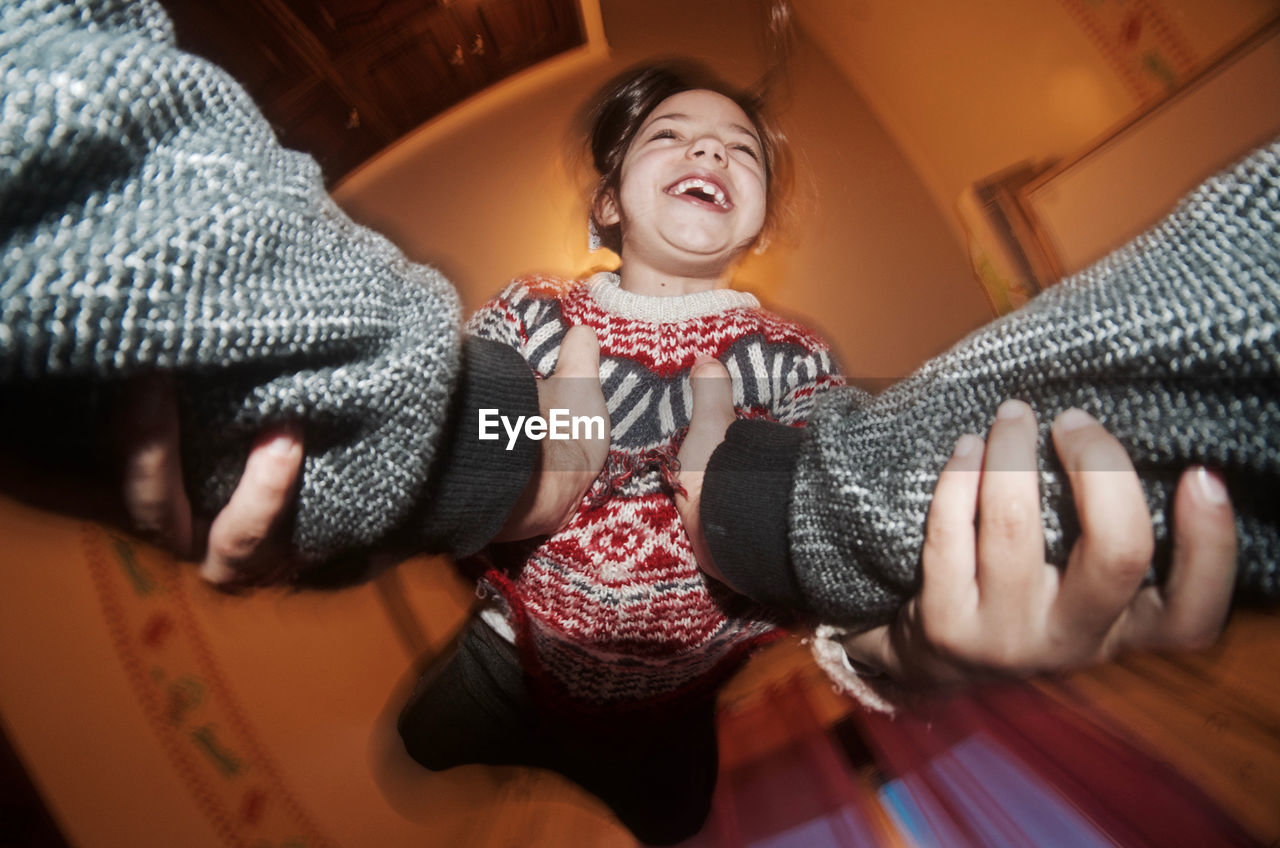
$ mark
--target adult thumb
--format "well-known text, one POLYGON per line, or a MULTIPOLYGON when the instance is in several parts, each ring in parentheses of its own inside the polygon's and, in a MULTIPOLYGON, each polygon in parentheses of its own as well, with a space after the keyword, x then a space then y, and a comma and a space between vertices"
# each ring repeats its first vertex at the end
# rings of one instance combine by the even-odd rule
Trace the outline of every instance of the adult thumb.
POLYGON ((732 393, 732 382, 726 369, 718 360, 704 355, 696 361, 690 373, 692 389, 692 409, 690 429, 717 432, 721 435, 735 417, 732 393))
POLYGON ((701 569, 715 579, 726 582, 723 575, 716 566, 702 527, 700 509, 703 474, 712 455, 735 417, 732 399, 732 384, 728 373, 718 361, 704 355, 696 361, 690 373, 693 405, 688 431, 678 453, 680 490, 676 494, 676 504, 696 560, 701 569))

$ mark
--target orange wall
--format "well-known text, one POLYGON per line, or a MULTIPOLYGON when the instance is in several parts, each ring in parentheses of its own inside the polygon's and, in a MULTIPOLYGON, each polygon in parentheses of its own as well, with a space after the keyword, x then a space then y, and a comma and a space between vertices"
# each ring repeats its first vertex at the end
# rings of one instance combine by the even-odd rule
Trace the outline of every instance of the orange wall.
POLYGON ((1182 80, 1280 12, 1279 0, 970 0, 961 4, 944 0, 798 0, 794 6, 803 26, 865 96, 928 187, 938 207, 948 211, 948 221, 959 226, 950 212, 961 191, 973 182, 1024 160, 1042 161, 1071 154, 1168 90, 1146 63, 1150 58, 1182 80))

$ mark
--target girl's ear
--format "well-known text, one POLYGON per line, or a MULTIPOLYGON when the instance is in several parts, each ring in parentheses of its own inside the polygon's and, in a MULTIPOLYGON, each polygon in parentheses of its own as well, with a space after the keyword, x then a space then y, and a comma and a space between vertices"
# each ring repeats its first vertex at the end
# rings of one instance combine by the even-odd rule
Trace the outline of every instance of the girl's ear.
POLYGON ((766 221, 761 230, 755 237, 750 244, 750 251, 757 255, 763 255, 772 244, 773 238, 774 225, 772 221, 766 221))
POLYGON ((613 190, 606 190, 599 193, 595 200, 595 218, 600 225, 608 227, 621 223, 613 190))

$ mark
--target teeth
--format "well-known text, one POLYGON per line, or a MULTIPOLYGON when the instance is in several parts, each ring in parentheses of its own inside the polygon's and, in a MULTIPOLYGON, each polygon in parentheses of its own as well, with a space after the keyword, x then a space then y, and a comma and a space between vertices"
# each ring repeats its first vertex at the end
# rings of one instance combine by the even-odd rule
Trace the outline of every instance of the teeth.
POLYGON ((673 188, 673 194, 683 194, 694 189, 699 190, 712 197, 716 205, 726 206, 726 196, 723 190, 713 182, 698 178, 691 178, 682 181, 673 188))

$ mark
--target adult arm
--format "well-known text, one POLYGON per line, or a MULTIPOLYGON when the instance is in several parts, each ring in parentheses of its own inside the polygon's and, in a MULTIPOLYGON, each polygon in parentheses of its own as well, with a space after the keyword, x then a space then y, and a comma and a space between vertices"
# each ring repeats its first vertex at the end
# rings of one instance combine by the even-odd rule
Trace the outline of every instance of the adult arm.
MULTIPOLYGON (((959 435, 983 431, 1002 401, 1013 396, 1029 402, 1043 426, 1069 407, 1088 411, 1118 438, 1136 467, 1153 520, 1157 564, 1169 563, 1172 494, 1184 468, 1199 464, 1221 470, 1236 508, 1241 590, 1268 597, 1280 596, 1280 507, 1271 495, 1280 465, 1280 148, 1277 141, 1205 183, 1160 224, 1094 266, 1050 289, 1022 309, 980 330, 903 382, 874 397, 848 388, 827 392, 801 434, 757 422, 735 422, 709 462, 700 507, 709 549, 730 584, 753 598, 857 630, 888 623, 917 590, 929 497, 959 435), (731 556, 745 542, 758 555, 744 559, 731 556)), ((1064 566, 1080 529, 1063 468, 1043 438, 1038 461, 1048 563, 1064 566)))
MULTIPOLYGON (((538 412, 536 384, 518 354, 483 340, 461 344, 457 295, 438 271, 408 262, 386 239, 353 223, 328 197, 313 159, 282 148, 248 96, 221 69, 175 49, 169 21, 154 3, 35 1, 4 5, 0 72, 8 87, 0 128, 0 288, 3 294, 0 375, 6 397, 60 397, 73 410, 85 387, 108 400, 132 377, 161 372, 177 378, 186 488, 198 513, 211 516, 229 501, 257 435, 285 423, 298 427, 307 448, 291 524, 292 545, 307 562, 368 548, 393 535, 418 547, 468 553, 498 531, 530 478, 538 450, 525 440, 511 453, 478 440, 466 428, 469 410, 490 406, 513 416, 538 412)), ((6 419, 22 415, 37 430, 47 406, 6 404, 6 419)), ((82 407, 98 414, 79 428, 87 439, 99 434, 103 404, 82 407)), ((76 430, 75 416, 62 414, 59 429, 76 430)))
MULTIPOLYGON (((932 495, 922 559, 923 585, 888 624, 856 631, 827 624, 818 625, 810 642, 815 659, 836 685, 872 709, 891 711, 902 696, 895 683, 930 685, 959 683, 996 675, 1023 674, 1088 665, 1132 648, 1198 648, 1210 644, 1222 629, 1235 581, 1235 529, 1226 489, 1217 476, 1201 467, 1184 472, 1175 498, 1173 562, 1167 583, 1143 586, 1154 546, 1150 514, 1137 475, 1118 441, 1082 410, 1067 410, 1053 425, 1054 444, 1070 482, 1083 529, 1064 571, 1045 562, 1035 455, 1038 438, 1035 418, 1026 403, 1008 400, 1000 407, 987 442, 969 433, 959 439, 932 495)), ((695 365, 694 413, 681 458, 695 462, 711 453, 733 418, 729 377, 716 362, 695 365)), ((686 493, 676 501, 702 568, 727 583, 708 552, 696 506, 705 475, 681 468, 686 493)))

